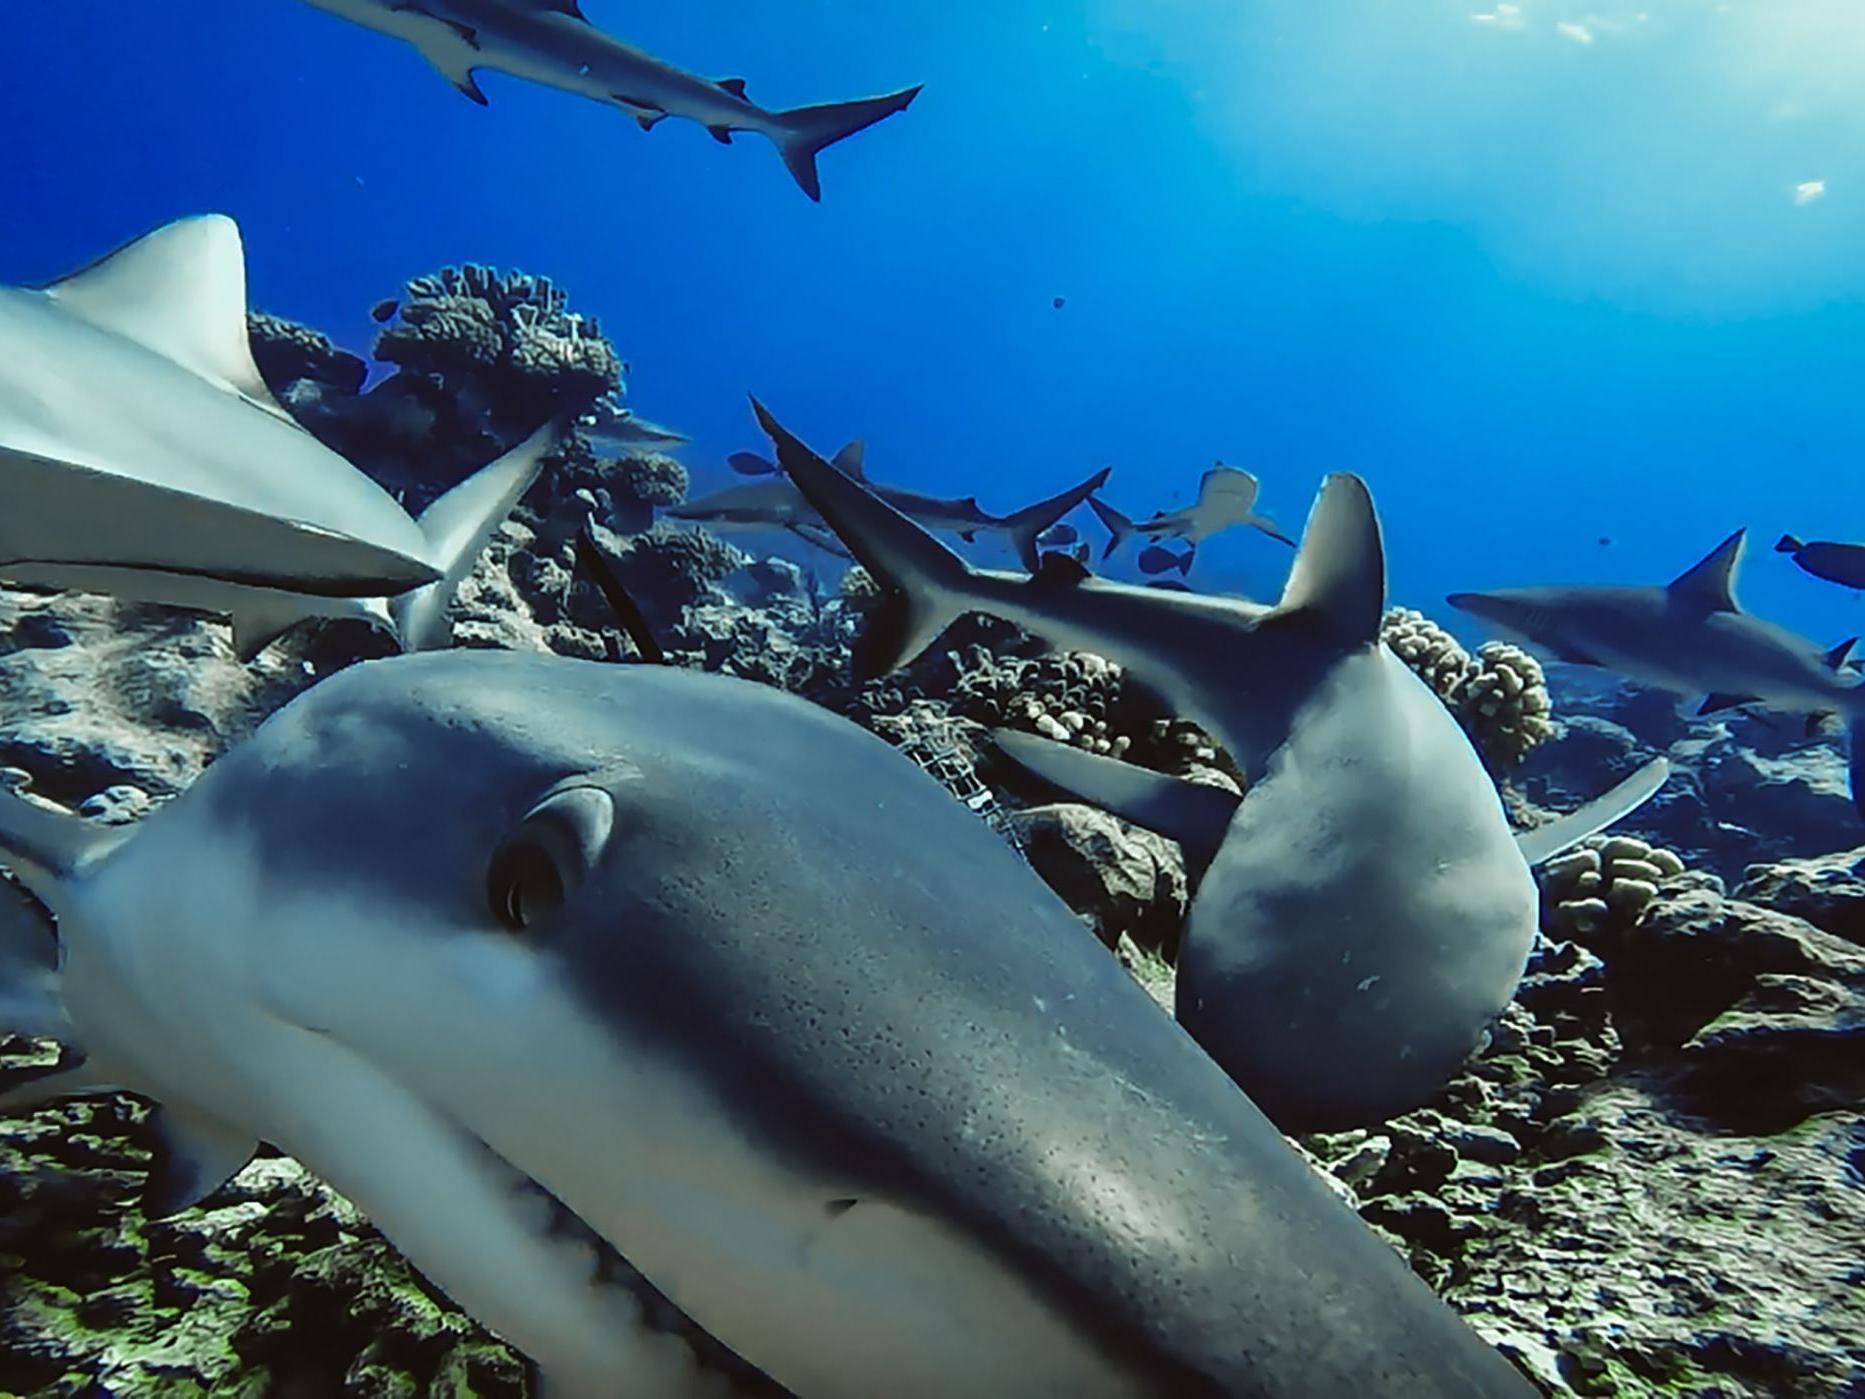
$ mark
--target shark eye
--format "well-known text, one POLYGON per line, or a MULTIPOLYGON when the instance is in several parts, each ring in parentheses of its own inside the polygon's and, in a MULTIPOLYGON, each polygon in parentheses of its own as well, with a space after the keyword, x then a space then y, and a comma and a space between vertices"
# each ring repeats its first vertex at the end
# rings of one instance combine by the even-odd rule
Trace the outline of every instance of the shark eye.
POLYGON ((490 911, 508 930, 522 931, 535 927, 557 909, 594 868, 613 828, 614 808, 610 795, 598 787, 577 787, 555 793, 534 807, 494 854, 487 871, 487 894, 490 911))

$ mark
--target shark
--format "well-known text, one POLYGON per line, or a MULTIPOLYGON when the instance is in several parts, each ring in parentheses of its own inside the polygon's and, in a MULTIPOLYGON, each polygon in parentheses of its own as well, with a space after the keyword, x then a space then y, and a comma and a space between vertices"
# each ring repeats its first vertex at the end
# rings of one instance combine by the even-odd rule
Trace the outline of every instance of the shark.
POLYGON ((1383 544, 1371 496, 1357 476, 1329 476, 1317 498, 1281 598, 1274 604, 1096 580, 1074 559, 1051 554, 1032 575, 976 569, 852 477, 833 469, 753 400, 786 472, 884 590, 855 651, 858 676, 880 675, 918 654, 961 614, 980 611, 1009 621, 1052 643, 1109 657, 1221 742, 1248 777, 1245 797, 1233 804, 1196 787, 1158 788, 1144 770, 1121 764, 1057 773, 1109 807, 1147 813, 1153 827, 1205 845, 1207 867, 1183 931, 1175 996, 1177 1020, 1285 1132, 1330 1130, 1376 1122, 1427 1100, 1471 1053, 1516 990, 1537 928, 1539 900, 1528 862, 1478 755, 1438 697, 1379 639, 1385 592, 1383 544))
POLYGON ((0 580, 16 585, 95 592, 225 614, 232 619, 236 649, 248 659, 288 628, 310 617, 353 617, 391 632, 410 650, 447 645, 446 609, 455 588, 562 437, 562 424, 549 424, 411 518, 382 487, 299 425, 265 388, 247 342, 244 251, 237 224, 222 215, 173 221, 49 287, 0 287, 0 580))
POLYGON ((1267 517, 1254 512, 1260 484, 1252 473, 1219 462, 1202 476, 1198 496, 1191 505, 1136 522, 1098 498, 1089 503, 1111 535, 1102 553, 1103 560, 1112 556, 1123 543, 1136 536, 1154 542, 1170 539, 1184 540, 1190 548, 1179 560, 1163 559, 1151 549, 1148 572, 1159 572, 1171 565, 1182 574, 1188 572, 1199 543, 1237 525, 1253 527, 1284 544, 1295 544, 1267 517))
MULTIPOLYGON (((712 494, 668 509, 667 516, 718 528, 785 529, 828 552, 847 557, 847 552, 805 496, 766 458, 743 452, 733 454, 729 463, 739 475, 765 478, 730 486, 712 494)), ((930 530, 954 533, 967 543, 986 533, 1003 537, 1028 568, 1037 565, 1040 538, 1104 485, 1112 469, 1105 468, 1070 489, 1002 517, 985 511, 975 497, 943 497, 899 487, 874 484, 872 489, 896 509, 930 530)), ((857 441, 846 444, 831 461, 836 470, 866 482, 864 443, 857 441)))
POLYGON ((752 101, 741 78, 710 79, 691 73, 619 40, 590 23, 577 0, 308 0, 314 7, 410 44, 464 95, 481 106, 489 103, 475 76, 480 70, 493 70, 620 108, 648 131, 669 116, 697 122, 724 144, 743 131, 764 136, 774 144, 795 181, 812 201, 822 198, 816 160, 823 149, 907 108, 921 90, 919 85, 872 98, 782 110, 767 109, 752 101))
POLYGON ((627 456, 644 452, 672 453, 691 441, 688 436, 649 420, 615 403, 608 395, 597 400, 590 411, 577 419, 576 427, 599 455, 627 456))
POLYGON ((178 797, 133 827, 105 827, 0 793, 2 858, 52 915, 50 929, 0 922, 0 1015, 71 1046, 68 1066, 9 1088, 0 1112, 113 1089, 149 1098, 162 1148, 144 1203, 158 1217, 206 1197, 264 1140, 298 1158, 363 1210, 436 1286, 530 1357, 553 1396, 795 1394, 807 1399, 963 1393, 1125 1399, 1164 1394, 1293 1398, 1373 1389, 1392 1399, 1529 1399, 1536 1389, 1410 1272, 1116 962, 1095 946, 1014 850, 899 751, 832 712, 746 680, 656 665, 608 665, 545 655, 449 651, 364 661, 304 691, 178 797))
POLYGON ((1854 802, 1865 815, 1865 681, 1842 665, 1849 645, 1831 651, 1740 608, 1734 585, 1745 546, 1746 530, 1736 530, 1691 567, 1664 586, 1547 586, 1451 594, 1450 604, 1530 643, 1558 660, 1612 670, 1621 675, 1684 696, 1707 694, 1706 710, 1749 705, 1801 714, 1837 716, 1850 730, 1850 779, 1854 802))

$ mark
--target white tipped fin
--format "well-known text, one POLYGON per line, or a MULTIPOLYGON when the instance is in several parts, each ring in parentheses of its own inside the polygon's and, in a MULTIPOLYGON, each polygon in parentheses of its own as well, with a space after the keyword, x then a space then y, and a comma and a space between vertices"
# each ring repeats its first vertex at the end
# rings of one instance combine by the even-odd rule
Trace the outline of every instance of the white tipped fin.
POLYGON ((495 532, 537 478, 545 457, 560 446, 565 424, 555 420, 536 431, 530 437, 432 502, 418 519, 429 548, 429 561, 443 574, 438 581, 395 598, 388 604, 404 648, 410 652, 443 648, 451 642, 447 613, 459 584, 469 574, 495 532))
POLYGON ((120 1091, 120 1086, 93 1062, 80 1062, 70 1067, 34 1076, 0 1094, 0 1116, 15 1115, 33 1110, 47 1103, 66 1097, 106 1092, 120 1091))
POLYGON ((1305 613, 1322 618, 1342 641, 1351 645, 1370 643, 1378 637, 1385 596, 1385 570, 1380 525, 1367 487, 1359 477, 1344 472, 1328 476, 1312 509, 1277 611, 1284 614, 1305 613))
POLYGON ((1738 606, 1733 593, 1734 577, 1743 552, 1746 529, 1737 529, 1703 559, 1668 585, 1668 592, 1675 603, 1706 613, 1738 611, 1738 606))
POLYGON ((1670 773, 1669 761, 1661 756, 1653 759, 1610 790, 1572 812, 1540 827, 1517 833, 1516 840, 1525 861, 1531 866, 1547 861, 1621 820, 1647 801, 1663 786, 1670 773))
POLYGON ((273 398, 254 363, 248 338, 245 259, 239 228, 224 214, 186 218, 159 228, 46 289, 48 295, 64 309, 101 328, 130 339, 209 382, 241 396, 287 422, 293 421, 273 398))
POLYGON ((10 791, 0 792, 0 863, 46 905, 57 910, 59 885, 77 870, 119 844, 128 834, 122 827, 104 827, 60 811, 51 810, 10 791))
POLYGON ((151 1125, 163 1143, 152 1166, 143 1204, 149 1219, 162 1219, 192 1207, 236 1175, 251 1159, 258 1146, 257 1139, 206 1114, 172 1104, 162 1104, 152 1116, 151 1125))

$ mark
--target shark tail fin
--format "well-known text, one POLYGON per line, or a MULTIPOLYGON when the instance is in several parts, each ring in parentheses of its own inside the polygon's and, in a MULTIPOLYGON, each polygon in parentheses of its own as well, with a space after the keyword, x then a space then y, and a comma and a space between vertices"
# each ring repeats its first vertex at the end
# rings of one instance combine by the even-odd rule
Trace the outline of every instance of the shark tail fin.
POLYGON ((1804 548, 1803 541, 1790 534, 1782 534, 1774 546, 1775 552, 1784 553, 1796 553, 1804 548))
POLYGON ((919 85, 890 94, 854 101, 796 108, 774 114, 775 126, 771 134, 792 177, 811 200, 820 201, 821 193, 815 158, 823 149, 907 108, 921 90, 919 85))
POLYGON ((388 607, 404 649, 411 652, 445 648, 452 642, 448 611, 460 583, 471 571, 493 535, 537 477, 544 459, 561 444, 568 425, 561 417, 546 424, 514 448, 434 500, 418 519, 433 564, 442 574, 439 580, 394 598, 388 607))
POLYGON ((966 609, 972 571, 957 554, 873 492, 868 486, 835 468, 788 431, 754 397, 753 406, 761 425, 776 446, 779 464, 804 497, 868 571, 884 593, 880 606, 873 612, 855 650, 856 676, 867 679, 891 671, 923 650, 966 609))
POLYGON ((1104 527, 1109 531, 1110 537, 1102 553, 1103 562, 1109 557, 1126 541, 1136 533, 1136 527, 1133 521, 1115 508, 1104 503, 1094 496, 1090 496, 1087 502, 1104 527))
POLYGON ((1090 478, 1068 490, 1015 512, 1005 519, 1004 524, 1019 559, 1027 571, 1036 573, 1040 561, 1037 541, 1040 536, 1103 488, 1112 468, 1103 468, 1090 478))

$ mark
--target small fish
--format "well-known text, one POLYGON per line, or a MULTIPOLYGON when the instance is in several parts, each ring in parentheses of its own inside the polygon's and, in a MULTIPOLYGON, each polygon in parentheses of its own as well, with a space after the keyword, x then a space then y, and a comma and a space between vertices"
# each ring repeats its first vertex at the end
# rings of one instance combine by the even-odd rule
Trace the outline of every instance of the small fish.
POLYGON ((1059 310, 1064 308, 1066 304, 1066 298, 1061 296, 1055 296, 1052 301, 1052 305, 1053 309, 1059 310))
POLYGON ((1797 565, 1810 575, 1856 590, 1865 590, 1865 545, 1820 541, 1806 543, 1791 535, 1783 534, 1775 545, 1776 552, 1789 554, 1797 565))
POLYGON ((1151 545, 1141 552, 1138 558, 1138 565, 1141 571, 1149 575, 1155 575, 1175 570, 1184 575, 1188 573, 1196 550, 1188 550, 1181 556, 1160 545, 1151 545))
POLYGON ((396 315, 399 309, 399 301, 394 298, 385 298, 374 305, 370 311, 371 319, 377 323, 386 323, 396 315))

